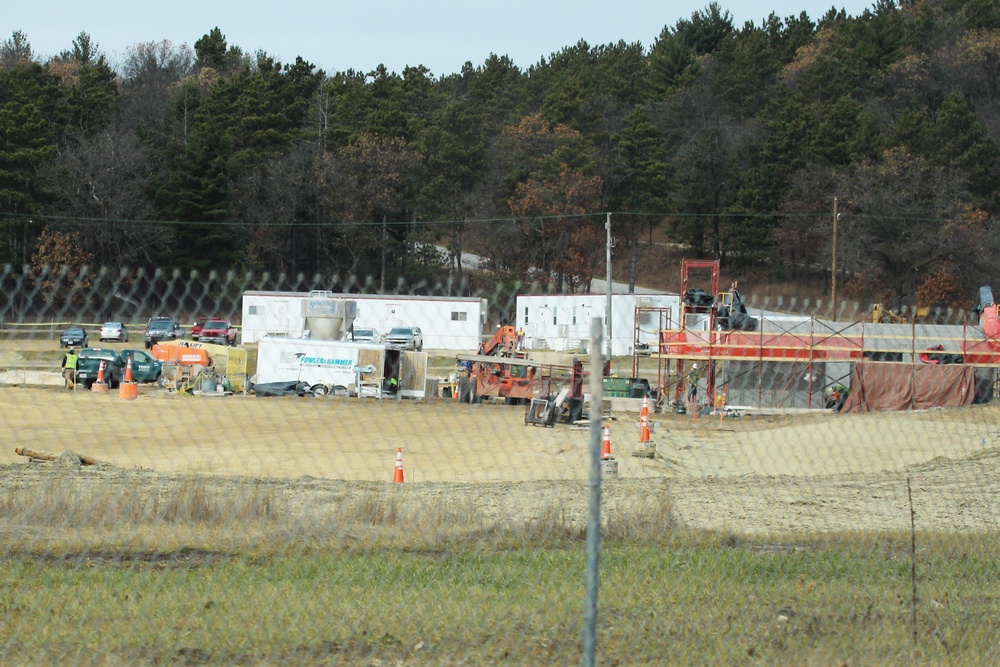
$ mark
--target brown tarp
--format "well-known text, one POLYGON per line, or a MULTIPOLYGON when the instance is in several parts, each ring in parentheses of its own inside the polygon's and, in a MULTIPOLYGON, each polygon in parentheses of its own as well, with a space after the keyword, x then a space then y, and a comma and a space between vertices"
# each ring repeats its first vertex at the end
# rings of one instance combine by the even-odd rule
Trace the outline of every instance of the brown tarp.
POLYGON ((960 364, 918 364, 875 362, 862 362, 855 365, 851 382, 851 391, 844 404, 841 412, 863 412, 889 410, 925 409, 935 407, 954 407, 971 405, 975 397, 975 372, 974 367, 960 364))

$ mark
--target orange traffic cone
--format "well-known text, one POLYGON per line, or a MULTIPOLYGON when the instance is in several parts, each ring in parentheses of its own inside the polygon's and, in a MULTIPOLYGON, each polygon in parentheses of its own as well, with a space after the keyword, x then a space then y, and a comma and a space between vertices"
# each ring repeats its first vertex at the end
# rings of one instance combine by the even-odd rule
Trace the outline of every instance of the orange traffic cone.
POLYGON ((649 418, 648 397, 644 396, 639 419, 640 424, 639 435, 639 443, 646 443, 650 441, 649 418))
POLYGON ((105 381, 105 372, 106 362, 102 359, 99 366, 97 379, 90 389, 94 392, 106 392, 108 389, 108 385, 105 381))
POLYGON ((395 483, 404 483, 404 478, 402 456, 402 448, 397 448, 395 470, 393 481, 395 483))
POLYGON ((132 362, 132 358, 130 356, 127 361, 124 379, 124 383, 129 383, 133 382, 132 362))
POLYGON ((602 460, 612 460, 611 450, 610 429, 606 424, 604 431, 602 450, 602 460))

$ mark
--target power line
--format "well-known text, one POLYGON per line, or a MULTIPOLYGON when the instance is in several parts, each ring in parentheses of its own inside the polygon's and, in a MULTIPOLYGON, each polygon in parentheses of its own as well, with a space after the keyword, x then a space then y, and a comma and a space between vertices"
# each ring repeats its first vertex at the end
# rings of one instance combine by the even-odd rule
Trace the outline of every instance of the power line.
MULTIPOLYGON (((293 220, 261 223, 237 220, 223 221, 195 221, 101 218, 37 214, 3 213, 1 217, 25 220, 30 223, 56 222, 80 224, 128 224, 170 227, 213 226, 248 228, 380 228, 384 225, 388 227, 425 227, 455 225, 473 225, 545 221, 591 220, 596 224, 602 224, 609 212, 538 216, 517 216, 489 218, 426 220, 359 221, 335 220, 302 222, 293 220)), ((729 220, 740 219, 797 219, 822 220, 829 217, 827 213, 700 213, 678 212, 648 213, 626 212, 610 212, 615 217, 629 216, 639 218, 680 219, 697 219, 720 218, 729 220)), ((939 223, 948 222, 948 218, 932 217, 888 216, 853 213, 852 217, 859 220, 876 219, 904 222, 922 222, 939 223)))

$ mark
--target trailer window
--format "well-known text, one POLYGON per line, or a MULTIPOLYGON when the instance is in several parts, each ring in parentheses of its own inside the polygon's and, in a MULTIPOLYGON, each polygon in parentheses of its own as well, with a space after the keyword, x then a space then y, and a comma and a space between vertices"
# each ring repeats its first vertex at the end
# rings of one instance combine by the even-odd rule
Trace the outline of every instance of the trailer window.
POLYGON ((248 305, 248 315, 254 316, 258 314, 257 309, 258 307, 254 305, 250 305, 249 307, 248 305))
POLYGON ((467 313, 463 311, 452 311, 451 314, 451 321, 467 321, 467 313))
POLYGON ((524 310, 524 314, 523 321, 525 325, 527 325, 529 321, 529 308, 525 306, 524 310))

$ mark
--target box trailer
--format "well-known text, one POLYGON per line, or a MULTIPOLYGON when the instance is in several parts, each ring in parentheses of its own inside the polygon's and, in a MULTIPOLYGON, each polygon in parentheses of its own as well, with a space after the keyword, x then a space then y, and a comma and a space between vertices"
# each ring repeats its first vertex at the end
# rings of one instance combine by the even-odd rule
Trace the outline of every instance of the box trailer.
POLYGON ((385 393, 396 393, 405 398, 425 398, 427 352, 406 351, 380 344, 265 336, 259 341, 256 376, 258 384, 278 382, 306 382, 314 393, 344 393, 357 396, 381 396, 385 393))
POLYGON ((316 291, 307 293, 293 292, 245 291, 242 301, 241 338, 243 344, 254 343, 269 335, 297 338, 328 339, 351 339, 350 328, 374 328, 386 335, 393 327, 421 327, 424 349, 475 351, 482 342, 482 333, 489 306, 486 299, 470 297, 347 294, 316 291), (339 330, 348 334, 343 336, 329 335, 309 321, 308 303, 348 302, 354 305, 353 311, 347 310, 336 316, 340 318, 339 330))

